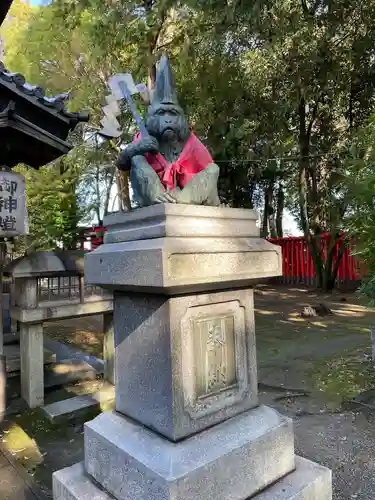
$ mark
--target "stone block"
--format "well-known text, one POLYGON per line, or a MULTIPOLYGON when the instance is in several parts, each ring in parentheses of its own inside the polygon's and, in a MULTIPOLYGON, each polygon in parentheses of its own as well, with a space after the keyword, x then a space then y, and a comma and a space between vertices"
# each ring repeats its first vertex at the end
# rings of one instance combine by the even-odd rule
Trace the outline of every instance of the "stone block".
POLYGON ((261 406, 177 443, 173 443, 150 430, 114 412, 102 414, 91 422, 85 425, 85 471, 108 492, 118 500, 168 500, 172 498, 184 500, 210 499, 221 500, 242 500, 253 495, 292 471, 295 467, 293 430, 291 420, 281 416, 273 409, 261 406))
POLYGON ((99 285, 110 290, 135 291, 166 294, 189 293, 212 290, 244 287, 269 277, 281 275, 281 247, 272 244, 265 240, 253 238, 233 240, 229 239, 199 238, 162 238, 150 240, 144 240, 104 245, 89 253, 85 257, 87 271, 85 277, 87 283, 99 285))
POLYGON ((258 405, 253 290, 249 289, 168 298, 158 295, 128 294, 116 293, 114 317, 115 332, 116 380, 116 410, 159 432, 172 440, 178 440, 258 405))
MULTIPOLYGON (((291 473, 256 495, 252 500, 332 500, 332 484, 331 471, 328 469, 310 461, 296 456, 296 469, 291 473)), ((98 485, 93 483, 85 473, 83 463, 79 463, 71 467, 55 473, 53 477, 53 486, 54 500, 113 500, 113 497, 102 490, 98 485)))
POLYGON ((296 467, 295 471, 285 477, 270 487, 255 496, 252 500, 332 500, 332 474, 329 469, 310 461, 300 457, 296 457, 296 467))
POLYGON ((20 332, 20 354, 21 376, 21 395, 30 408, 35 408, 43 405, 44 401, 44 358, 43 335, 43 324, 28 325, 22 324, 20 332))
POLYGON ((53 473, 53 500, 113 500, 113 497, 108 494, 104 491, 100 489, 98 485, 94 484, 85 473, 83 461, 82 462, 53 473))
MULTIPOLYGON (((4 354, 6 357, 6 365, 7 375, 12 374, 16 375, 20 370, 20 346, 19 342, 16 344, 9 344, 4 346, 4 354)), ((44 348, 44 365, 47 365, 56 362, 56 354, 48 349, 44 348)))
POLYGON ((114 386, 106 386, 96 393, 77 396, 46 405, 41 409, 50 422, 57 423, 74 419, 83 419, 87 420, 86 416, 98 412, 103 405, 107 406, 107 407, 113 403, 115 398, 114 386))
POLYGON ((161 204, 139 209, 126 213, 111 214, 106 217, 104 223, 108 230, 104 237, 104 243, 111 243, 169 237, 218 237, 222 238, 259 237, 260 231, 257 225, 258 215, 256 211, 247 209, 237 209, 218 207, 211 207, 176 204, 161 204))
POLYGON ((115 383, 115 346, 114 337, 113 316, 113 312, 103 315, 103 330, 104 334, 103 343, 104 374, 104 379, 114 385, 115 383))
POLYGON ((5 415, 6 407, 6 377, 7 376, 6 369, 6 359, 4 355, 0 355, 0 424, 3 420, 5 415))
POLYGON ((106 221, 108 232, 106 244, 85 255, 85 278, 87 282, 115 290, 170 294, 192 293, 213 290, 245 287, 262 279, 282 275, 281 258, 281 248, 259 237, 259 230, 253 227, 255 223, 254 212, 249 210, 208 207, 185 207, 171 206, 157 207, 158 213, 152 217, 151 207, 113 216, 106 221), (155 232, 155 224, 163 229, 155 232))

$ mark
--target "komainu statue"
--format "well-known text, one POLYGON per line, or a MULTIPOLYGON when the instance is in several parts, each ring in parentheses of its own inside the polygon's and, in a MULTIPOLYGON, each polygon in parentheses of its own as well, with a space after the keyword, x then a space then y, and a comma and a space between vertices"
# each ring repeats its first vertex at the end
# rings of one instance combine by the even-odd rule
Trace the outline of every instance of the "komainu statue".
POLYGON ((219 206, 220 202, 217 187, 219 172, 219 168, 214 162, 208 150, 190 129, 184 113, 178 102, 169 61, 165 54, 161 59, 157 70, 156 83, 146 117, 145 125, 149 136, 143 136, 138 132, 133 142, 120 153, 117 165, 120 170, 130 170, 130 177, 135 200, 139 206, 146 206, 163 203, 172 203, 219 206))

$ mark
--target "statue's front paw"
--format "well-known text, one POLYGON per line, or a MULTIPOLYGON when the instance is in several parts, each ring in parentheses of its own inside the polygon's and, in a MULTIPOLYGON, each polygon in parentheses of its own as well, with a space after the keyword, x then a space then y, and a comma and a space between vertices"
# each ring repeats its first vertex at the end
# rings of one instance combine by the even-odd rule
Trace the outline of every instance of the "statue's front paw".
POLYGON ((164 191, 166 192, 160 193, 157 197, 156 195, 155 202, 156 204, 173 203, 177 203, 176 196, 175 198, 174 194, 168 191, 164 191))
POLYGON ((150 153, 155 154, 159 152, 159 144, 157 140, 157 139, 152 136, 148 136, 141 139, 137 142, 133 144, 132 143, 131 152, 132 156, 143 155, 146 153, 150 153))

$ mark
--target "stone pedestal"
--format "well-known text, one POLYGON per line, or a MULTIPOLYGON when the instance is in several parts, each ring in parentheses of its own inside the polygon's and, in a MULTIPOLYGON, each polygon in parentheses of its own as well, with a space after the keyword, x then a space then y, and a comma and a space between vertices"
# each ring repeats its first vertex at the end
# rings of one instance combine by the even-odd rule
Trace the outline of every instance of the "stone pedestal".
POLYGON ((6 409, 6 381, 7 377, 6 366, 6 360, 5 356, 1 354, 0 357, 0 424, 3 420, 5 415, 6 409))
POLYGON ((103 414, 85 425, 85 462, 56 473, 53 480, 54 500, 104 500, 187 499, 244 500, 251 497, 257 500, 331 500, 331 474, 329 470, 295 456, 292 422, 275 411, 258 404, 253 292, 251 285, 262 279, 281 274, 281 249, 260 238, 256 223, 256 213, 250 210, 174 205, 161 205, 109 217, 105 223, 108 228, 104 245, 86 256, 85 271, 87 281, 114 290, 115 371, 116 411, 103 414))
POLYGON ((103 343, 104 374, 104 379, 114 385, 115 383, 115 379, 114 375, 115 371, 115 367, 114 352, 115 352, 114 345, 113 315, 112 312, 110 313, 105 313, 103 316, 103 330, 104 334, 103 343))

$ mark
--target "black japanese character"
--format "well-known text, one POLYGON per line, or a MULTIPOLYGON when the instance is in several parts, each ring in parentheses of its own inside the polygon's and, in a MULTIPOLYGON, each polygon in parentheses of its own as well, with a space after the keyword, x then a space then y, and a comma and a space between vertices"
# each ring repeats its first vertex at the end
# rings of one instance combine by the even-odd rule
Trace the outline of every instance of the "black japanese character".
POLYGON ((13 210, 17 210, 17 199, 10 195, 7 199, 4 200, 4 209, 9 211, 11 214, 13 210))
POLYGON ((7 179, 2 179, 0 183, 0 192, 8 192, 12 196, 16 193, 18 186, 18 182, 16 181, 10 181, 7 179))
POLYGON ((4 217, 0 216, 0 229, 5 231, 8 230, 15 230, 16 228, 16 218, 13 216, 8 216, 4 217))

